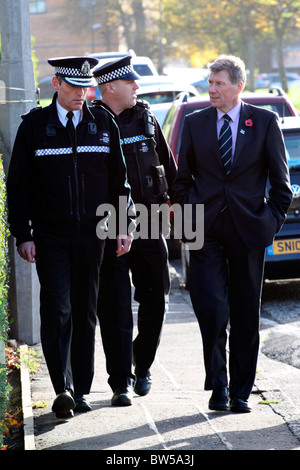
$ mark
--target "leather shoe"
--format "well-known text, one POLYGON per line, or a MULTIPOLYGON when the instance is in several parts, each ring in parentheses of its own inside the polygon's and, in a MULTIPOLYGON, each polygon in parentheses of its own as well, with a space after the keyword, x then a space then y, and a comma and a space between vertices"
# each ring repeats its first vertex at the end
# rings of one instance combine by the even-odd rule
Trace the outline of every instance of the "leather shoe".
POLYGON ((128 406, 132 405, 132 397, 133 393, 132 392, 132 388, 129 386, 126 387, 118 389, 115 390, 113 396, 111 400, 111 404, 114 406, 128 406))
POLYGON ((56 413, 56 417, 61 418, 67 419, 68 418, 73 417, 73 410, 75 407, 75 402, 70 391, 65 391, 57 395, 53 403, 52 410, 52 411, 56 413))
POLYGON ((137 376, 136 379, 136 381, 134 389, 135 393, 141 396, 143 396, 147 395, 150 391, 152 383, 152 381, 151 376, 147 376, 141 377, 142 376, 137 376))
POLYGON ((210 410, 223 411, 229 411, 228 398, 227 392, 227 388, 225 387, 220 387, 220 388, 213 390, 212 394, 209 401, 209 408, 210 410))
POLYGON ((243 413, 251 412, 251 408, 248 404, 248 402, 240 398, 234 398, 230 400, 230 409, 232 412, 243 413))
POLYGON ((93 410, 90 404, 85 398, 81 396, 82 397, 74 397, 75 402, 75 406, 74 411, 77 412, 85 412, 93 410))

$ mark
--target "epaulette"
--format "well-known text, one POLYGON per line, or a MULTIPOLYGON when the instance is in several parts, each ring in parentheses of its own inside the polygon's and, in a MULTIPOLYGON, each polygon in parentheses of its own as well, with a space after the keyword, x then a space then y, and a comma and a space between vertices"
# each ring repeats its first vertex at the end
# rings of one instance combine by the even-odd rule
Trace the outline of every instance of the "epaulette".
POLYGON ((26 113, 22 115, 21 116, 22 119, 24 119, 29 115, 35 112, 39 111, 43 109, 42 106, 38 106, 36 107, 31 109, 26 113))
POLYGON ((136 102, 136 106, 140 106, 147 109, 150 109, 150 103, 148 101, 141 99, 137 99, 136 102))
POLYGON ((99 100, 95 99, 97 100, 92 100, 91 102, 92 106, 98 107, 102 105, 102 100, 99 100))
POLYGON ((113 118, 115 118, 115 116, 113 112, 105 106, 103 104, 102 100, 94 100, 91 102, 92 106, 90 108, 91 113, 93 110, 93 108, 97 108, 98 109, 100 108, 105 111, 113 118))

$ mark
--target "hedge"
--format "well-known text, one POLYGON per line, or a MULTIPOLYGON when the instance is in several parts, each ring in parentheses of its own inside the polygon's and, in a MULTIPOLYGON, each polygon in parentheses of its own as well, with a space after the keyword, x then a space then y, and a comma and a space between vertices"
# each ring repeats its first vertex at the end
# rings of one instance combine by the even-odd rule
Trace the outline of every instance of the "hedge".
MULTIPOLYGON (((0 155, 0 348, 2 348, 0 358, 4 356, 5 351, 4 350, 7 344, 8 320, 8 301, 7 297, 8 293, 8 233, 7 217, 6 194, 5 176, 4 173, 2 155, 0 155)), ((7 369, 6 364, 0 364, 0 451, 3 446, 4 417, 7 410, 8 400, 8 395, 9 387, 7 381, 7 369)))

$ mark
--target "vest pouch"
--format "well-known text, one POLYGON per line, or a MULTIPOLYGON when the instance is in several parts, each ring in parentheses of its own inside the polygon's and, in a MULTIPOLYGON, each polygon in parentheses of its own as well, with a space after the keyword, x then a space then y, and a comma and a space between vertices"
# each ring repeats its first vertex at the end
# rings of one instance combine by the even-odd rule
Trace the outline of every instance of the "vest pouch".
POLYGON ((167 180, 165 174, 165 169, 163 165, 152 165, 152 173, 154 189, 157 197, 162 195, 168 191, 168 187, 167 180))

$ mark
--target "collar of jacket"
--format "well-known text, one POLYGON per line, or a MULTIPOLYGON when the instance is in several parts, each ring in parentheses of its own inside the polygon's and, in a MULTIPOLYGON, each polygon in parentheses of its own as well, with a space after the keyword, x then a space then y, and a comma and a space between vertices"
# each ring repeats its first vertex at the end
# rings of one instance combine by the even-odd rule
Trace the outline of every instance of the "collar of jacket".
POLYGON ((113 112, 111 108, 101 100, 93 100, 92 103, 92 108, 95 107, 101 107, 107 111, 107 112, 111 114, 111 115, 115 120, 117 117, 117 115, 113 112))
MULTIPOLYGON (((55 92, 53 97, 52 102, 49 106, 50 113, 49 111, 48 125, 54 127, 63 127, 63 126, 58 117, 56 105, 57 96, 57 92, 55 92)), ((87 122, 91 122, 95 120, 95 118, 91 112, 89 106, 84 102, 82 110, 83 110, 82 121, 87 122)))

